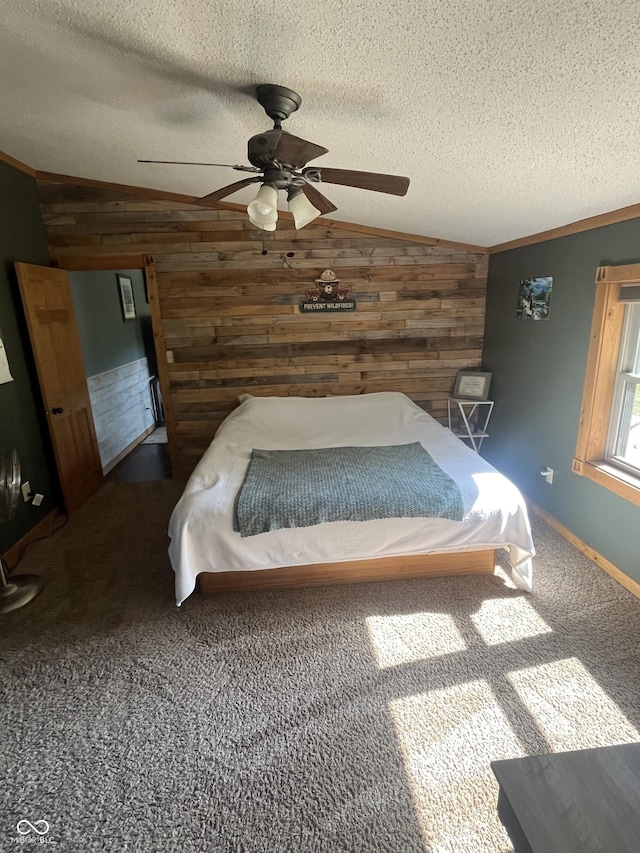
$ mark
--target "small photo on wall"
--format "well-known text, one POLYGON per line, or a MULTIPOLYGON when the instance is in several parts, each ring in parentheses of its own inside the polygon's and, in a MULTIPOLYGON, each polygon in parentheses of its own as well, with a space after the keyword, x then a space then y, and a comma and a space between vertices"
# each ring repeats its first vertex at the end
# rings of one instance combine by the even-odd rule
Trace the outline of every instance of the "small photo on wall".
POLYGON ((132 319, 136 317, 136 311, 133 290, 133 283, 131 278, 125 275, 117 274, 117 279, 119 288, 123 320, 132 319))
POLYGON ((553 278, 548 276, 522 280, 519 288, 516 318, 530 320, 540 320, 548 318, 553 278))

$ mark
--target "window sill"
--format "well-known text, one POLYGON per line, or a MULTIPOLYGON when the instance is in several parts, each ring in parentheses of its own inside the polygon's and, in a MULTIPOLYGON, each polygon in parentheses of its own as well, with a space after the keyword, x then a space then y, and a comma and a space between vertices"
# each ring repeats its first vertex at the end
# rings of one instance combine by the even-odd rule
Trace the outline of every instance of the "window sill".
POLYGON ((586 462, 575 458, 573 462, 572 469, 574 473, 588 478, 634 504, 640 506, 640 478, 624 471, 604 461, 596 461, 586 462))

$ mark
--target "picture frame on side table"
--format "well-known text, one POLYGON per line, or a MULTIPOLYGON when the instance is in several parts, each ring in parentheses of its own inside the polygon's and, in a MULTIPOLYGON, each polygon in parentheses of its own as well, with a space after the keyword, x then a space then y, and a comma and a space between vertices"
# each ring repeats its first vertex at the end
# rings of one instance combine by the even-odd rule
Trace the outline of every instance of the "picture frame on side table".
POLYGON ((491 372, 469 371, 458 371, 452 396, 457 399, 484 401, 488 399, 489 390, 492 376, 491 372))
POLYGON ((136 315, 135 301, 134 300, 132 279, 129 276, 117 274, 117 279, 119 288, 120 298, 123 316, 123 320, 134 319, 136 315))

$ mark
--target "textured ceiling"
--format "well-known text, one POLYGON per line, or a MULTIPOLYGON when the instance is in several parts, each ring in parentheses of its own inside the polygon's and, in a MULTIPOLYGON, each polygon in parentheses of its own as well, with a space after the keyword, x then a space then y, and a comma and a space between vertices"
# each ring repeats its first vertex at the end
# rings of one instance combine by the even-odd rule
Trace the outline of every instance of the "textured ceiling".
MULTIPOLYGON (((330 149, 315 165, 401 174, 412 178, 408 196, 401 198, 325 184, 323 191, 338 206, 334 219, 483 245, 497 244, 640 201, 640 8, 637 0, 355 0, 220 0, 39 0, 0 0, 0 149, 39 170, 200 195, 243 177, 237 172, 221 168, 139 165, 136 158, 246 163, 246 139, 271 125, 252 93, 256 83, 270 82, 290 87, 302 95, 302 108, 284 124, 287 130, 330 149)), ((246 189, 227 200, 246 203, 256 192, 246 189)))

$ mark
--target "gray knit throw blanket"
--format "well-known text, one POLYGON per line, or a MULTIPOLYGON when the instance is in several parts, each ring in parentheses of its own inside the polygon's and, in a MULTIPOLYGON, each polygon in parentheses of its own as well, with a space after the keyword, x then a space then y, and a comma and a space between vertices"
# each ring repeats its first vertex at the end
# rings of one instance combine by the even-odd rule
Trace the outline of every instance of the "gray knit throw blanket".
POLYGON ((365 447, 343 447, 301 450, 253 450, 245 479, 237 496, 234 509, 234 528, 244 537, 284 528, 305 527, 341 520, 360 521, 389 518, 436 517, 459 521, 463 519, 463 501, 461 492, 455 481, 441 469, 419 442, 400 445, 365 447))

